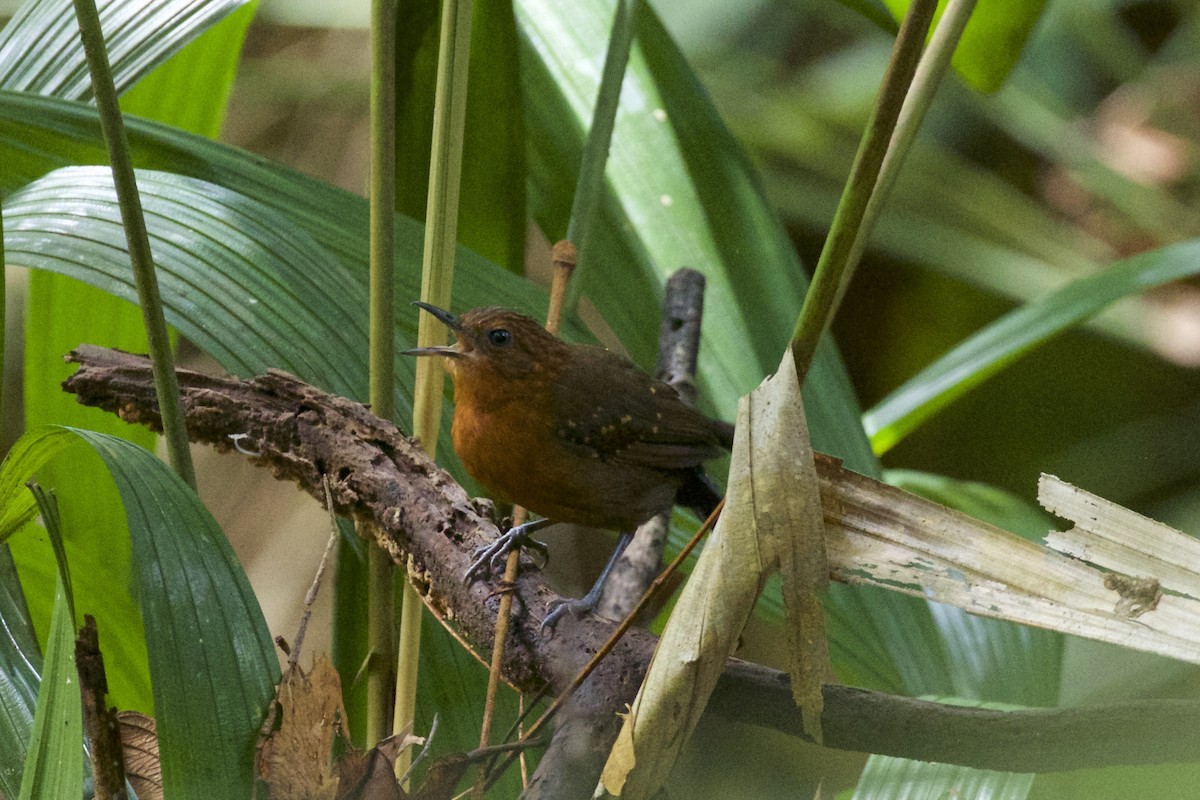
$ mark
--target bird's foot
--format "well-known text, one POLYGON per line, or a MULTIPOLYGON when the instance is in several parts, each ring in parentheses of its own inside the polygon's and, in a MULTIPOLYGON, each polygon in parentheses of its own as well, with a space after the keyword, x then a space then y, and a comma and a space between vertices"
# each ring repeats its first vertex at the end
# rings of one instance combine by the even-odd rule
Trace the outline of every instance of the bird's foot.
POLYGON ((499 571, 503 569, 504 561, 508 554, 523 547, 536 551, 542 555, 544 566, 548 561, 548 549, 545 543, 532 538, 531 533, 548 524, 549 520, 543 519, 530 522, 511 528, 491 543, 477 548, 473 554, 474 560, 464 575, 464 580, 470 582, 482 571, 499 571))
POLYGON ((599 602, 602 589, 602 585, 598 584, 582 598, 554 600, 547 605, 547 613, 540 626, 540 630, 553 629, 560 619, 569 611, 573 616, 579 617, 594 610, 599 602))
POLYGON ((570 600, 556 600, 548 604, 547 613, 540 626, 540 630, 552 629, 567 611, 577 617, 594 610, 600 602, 604 586, 607 580, 632 538, 632 532, 622 532, 615 549, 594 585, 584 597, 570 600))

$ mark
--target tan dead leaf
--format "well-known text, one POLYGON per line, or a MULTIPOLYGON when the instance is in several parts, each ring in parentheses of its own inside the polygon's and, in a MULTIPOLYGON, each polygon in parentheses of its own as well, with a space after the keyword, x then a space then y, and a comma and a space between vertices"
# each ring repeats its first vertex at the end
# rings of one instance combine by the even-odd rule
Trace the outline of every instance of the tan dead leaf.
POLYGON ((339 676, 329 659, 321 656, 307 675, 298 666, 288 671, 281 682, 277 694, 280 718, 278 728, 260 743, 258 758, 259 777, 270 786, 271 797, 284 797, 296 800, 334 800, 338 784, 332 769, 332 754, 335 737, 340 735, 347 739, 339 676))
MULTIPOLYGON (((662 786, 700 716, 728 657, 732 654, 768 575, 785 562, 789 616, 801 610, 806 626, 793 652, 818 652, 819 666, 809 671, 819 703, 819 685, 829 670, 819 600, 805 596, 805 584, 810 595, 828 579, 823 560, 823 533, 812 458, 790 353, 780 371, 740 402, 726 506, 679 599, 658 646, 647 675, 606 764, 601 781, 607 792, 626 798, 649 798, 662 786)), ((812 692, 806 689, 801 694, 810 705, 812 692)))
POLYGON ((782 588, 789 645, 789 667, 793 697, 801 708, 804 732, 821 743, 820 717, 823 707, 822 687, 832 676, 821 596, 828 589, 829 569, 825 546, 825 527, 818 479, 794 362, 788 351, 775 375, 750 395, 751 450, 754 493, 754 516, 759 536, 773 539, 783 580, 782 588))
POLYGON ((123 711, 117 714, 120 727, 120 736, 123 750, 126 778, 141 800, 163 800, 163 789, 155 719, 139 712, 123 711))

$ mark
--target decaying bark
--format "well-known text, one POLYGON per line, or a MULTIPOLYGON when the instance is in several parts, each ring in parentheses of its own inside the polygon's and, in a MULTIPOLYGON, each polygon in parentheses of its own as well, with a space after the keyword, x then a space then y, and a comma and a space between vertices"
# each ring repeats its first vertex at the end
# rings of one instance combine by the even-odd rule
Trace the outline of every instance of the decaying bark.
MULTIPOLYGON (((498 601, 491 582, 462 580, 474 547, 499 535, 495 524, 447 473, 429 461, 419 446, 357 402, 327 394, 277 370, 245 382, 178 370, 190 438, 230 452, 235 434, 254 460, 323 502, 322 474, 330 474, 336 511, 374 523, 379 543, 414 580, 429 607, 456 626, 465 640, 486 653, 494 631, 498 601)), ((1007 712, 951 707, 847 687, 826 686, 823 720, 825 746, 1019 772, 1064 770, 1106 765, 1192 761, 1200 751, 1199 703, 1167 701, 1063 710, 1007 712)), ((534 692, 548 684, 556 694, 604 641, 613 626, 593 615, 563 618, 551 636, 538 631, 547 603, 557 598, 530 560, 514 587, 523 612, 514 615, 503 667, 504 678, 521 692, 534 692)), ((67 357, 82 366, 63 385, 85 404, 110 410, 130 422, 159 427, 149 363, 144 357, 84 345, 67 357)), ((727 717, 801 736, 802 727, 783 673, 732 661, 713 698, 713 708, 727 717)), ((611 743, 618 730, 618 713, 633 699, 655 645, 651 634, 633 629, 580 689, 574 700, 612 722, 594 741, 611 743)), ((839 524, 838 485, 866 480, 844 470, 835 459, 817 457, 828 524, 839 524)))

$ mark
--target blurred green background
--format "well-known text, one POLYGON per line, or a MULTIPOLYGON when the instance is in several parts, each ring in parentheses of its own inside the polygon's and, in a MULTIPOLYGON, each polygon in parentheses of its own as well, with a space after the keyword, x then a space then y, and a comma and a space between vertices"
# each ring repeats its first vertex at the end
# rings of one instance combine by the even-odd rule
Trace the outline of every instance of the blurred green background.
MULTIPOLYGON (((994 94, 981 96, 953 75, 944 83, 833 329, 863 408, 868 409, 948 349, 1004 312, 1126 256, 1200 235, 1198 148, 1200 130, 1200 8, 1189 2, 1100 2, 1049 2, 1009 81, 994 94)), ((1051 473, 1192 533, 1200 529, 1200 284, 1183 281, 1128 300, 1085 326, 1042 347, 950 406, 883 456, 885 467, 920 470, 992 485, 1033 503, 1038 473, 1051 473)), ((664 1, 652 3, 692 64, 732 132, 747 149, 806 266, 814 265, 892 43, 892 35, 848 6, 827 0, 742 0, 736 3, 664 1)), ((221 138, 357 193, 366 187, 368 45, 365 2, 263 2, 249 34, 221 138)), ((257 587, 272 631, 288 631, 322 545, 323 518, 313 504, 242 463, 208 454, 207 496, 257 587)), ((810 796, 817 774, 826 776, 826 794, 853 785, 862 757, 824 751, 755 730, 733 730, 707 719, 671 790, 676 796, 810 796)), ((1191 666, 1068 639, 1060 698, 1066 704, 1137 697, 1196 696, 1198 673, 1191 666)), ((1195 769, 1169 768, 1038 778, 1033 797, 1130 797, 1152 782, 1156 797, 1194 797, 1195 769)), ((545 258, 545 241, 530 229, 529 262, 545 258)), ((19 386, 5 382, 5 410, 18 411, 19 386)), ((5 420, 6 443, 17 428, 5 420)))

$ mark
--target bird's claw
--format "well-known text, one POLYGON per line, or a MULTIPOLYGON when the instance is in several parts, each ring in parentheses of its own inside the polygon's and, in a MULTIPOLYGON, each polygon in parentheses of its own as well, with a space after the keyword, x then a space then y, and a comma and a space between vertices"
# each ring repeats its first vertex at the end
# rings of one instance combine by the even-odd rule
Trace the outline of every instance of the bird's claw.
POLYGON ((521 525, 512 528, 489 544, 478 547, 473 553, 474 560, 464 574, 464 581, 469 582, 484 570, 495 572, 501 571, 504 566, 504 561, 509 553, 522 547, 538 552, 542 557, 540 568, 544 568, 550 559, 547 544, 532 538, 528 525, 521 525))
POLYGON ((600 603, 604 586, 610 574, 631 540, 632 533, 623 531, 618 543, 601 574, 587 594, 581 598, 569 600, 555 600, 548 604, 547 612, 539 630, 552 629, 566 612, 570 612, 577 617, 594 610, 600 603))
POLYGON ((547 607, 547 613, 538 630, 553 629, 561 618, 569 611, 574 617, 580 617, 594 609, 598 603, 598 598, 593 598, 590 593, 585 597, 573 599, 563 599, 551 601, 547 607))

